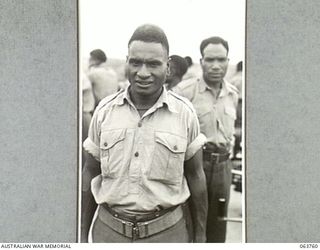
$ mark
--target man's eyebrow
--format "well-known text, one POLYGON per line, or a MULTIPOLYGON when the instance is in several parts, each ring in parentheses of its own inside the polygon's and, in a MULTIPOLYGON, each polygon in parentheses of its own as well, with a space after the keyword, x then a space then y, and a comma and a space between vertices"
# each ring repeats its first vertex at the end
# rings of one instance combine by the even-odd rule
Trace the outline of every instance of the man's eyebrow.
POLYGON ((160 60, 156 59, 146 59, 145 62, 148 63, 155 63, 162 64, 162 62, 160 60))
POLYGON ((143 62, 143 60, 138 58, 129 58, 129 62, 143 62))
POLYGON ((212 59, 225 59, 228 57, 226 56, 205 56, 205 58, 212 59))
POLYGON ((129 62, 133 62, 146 63, 151 64, 149 63, 154 64, 162 64, 161 60, 155 59, 145 59, 145 60, 138 58, 129 58, 129 62))

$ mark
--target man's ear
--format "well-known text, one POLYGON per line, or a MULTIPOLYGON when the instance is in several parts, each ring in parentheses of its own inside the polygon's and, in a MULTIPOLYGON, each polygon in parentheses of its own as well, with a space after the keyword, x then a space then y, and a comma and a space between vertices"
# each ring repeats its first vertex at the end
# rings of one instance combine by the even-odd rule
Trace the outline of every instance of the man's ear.
POLYGON ((229 64, 230 59, 228 57, 227 59, 227 66, 228 68, 229 64))
POLYGON ((200 65, 202 65, 203 59, 201 57, 199 61, 200 63, 200 65))
POLYGON ((128 54, 126 57, 126 64, 128 61, 128 54))
POLYGON ((170 69, 170 58, 168 58, 167 62, 167 66, 166 75, 169 76, 171 72, 170 69))
POLYGON ((170 75, 171 74, 170 67, 167 67, 166 76, 167 79, 170 75))

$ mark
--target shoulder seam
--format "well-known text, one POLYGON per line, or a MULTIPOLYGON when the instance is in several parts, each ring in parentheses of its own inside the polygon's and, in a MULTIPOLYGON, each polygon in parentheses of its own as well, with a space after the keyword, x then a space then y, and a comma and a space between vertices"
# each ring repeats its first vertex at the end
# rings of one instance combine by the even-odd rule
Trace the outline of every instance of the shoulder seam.
POLYGON ((226 82, 227 87, 234 92, 234 93, 239 94, 239 92, 237 88, 235 86, 228 82, 226 82))
POLYGON ((174 97, 182 102, 194 113, 194 109, 191 102, 185 97, 182 96, 172 91, 170 91, 170 94, 174 97))
POLYGON ((194 83, 199 81, 199 78, 190 78, 192 79, 188 79, 183 81, 178 84, 178 87, 182 90, 183 90, 193 85, 194 83))
POLYGON ((124 90, 121 90, 117 92, 109 96, 108 96, 101 100, 97 107, 98 111, 102 109, 100 108, 102 108, 109 103, 119 96, 120 94, 124 92, 124 90))

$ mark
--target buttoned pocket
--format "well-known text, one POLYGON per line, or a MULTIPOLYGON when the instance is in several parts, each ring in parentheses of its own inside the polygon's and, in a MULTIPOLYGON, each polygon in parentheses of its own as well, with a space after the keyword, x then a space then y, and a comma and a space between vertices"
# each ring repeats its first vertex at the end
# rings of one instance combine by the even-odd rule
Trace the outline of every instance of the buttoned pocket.
POLYGON ((149 174, 149 180, 155 180, 160 181, 169 184, 176 184, 181 183, 183 175, 183 166, 186 148, 187 148, 187 139, 181 136, 165 132, 156 131, 154 139, 155 141, 155 147, 151 166, 149 174))
POLYGON ((111 178, 115 178, 120 176, 123 163, 124 153, 124 142, 126 133, 126 129, 116 129, 114 130, 102 131, 101 135, 100 146, 100 156, 101 162, 102 176, 111 178))
POLYGON ((224 132, 229 139, 231 140, 233 136, 234 132, 234 129, 236 117, 236 109, 233 107, 226 106, 224 109, 225 116, 224 114, 223 118, 223 122, 224 132))
POLYGON ((228 115, 234 120, 236 119, 236 109, 232 107, 225 107, 225 113, 228 115))

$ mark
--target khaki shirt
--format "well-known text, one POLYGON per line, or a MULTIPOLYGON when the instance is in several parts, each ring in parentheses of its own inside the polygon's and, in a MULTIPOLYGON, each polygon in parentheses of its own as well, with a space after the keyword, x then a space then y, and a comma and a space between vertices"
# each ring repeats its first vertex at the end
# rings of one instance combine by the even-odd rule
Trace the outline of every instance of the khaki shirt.
POLYGON ((108 203, 113 209, 129 213, 143 213, 157 210, 157 208, 168 208, 185 202, 190 194, 184 174, 184 161, 190 159, 200 149, 204 142, 204 136, 200 134, 200 129, 196 114, 190 102, 184 98, 164 89, 157 102, 141 117, 130 99, 128 88, 102 100, 96 109, 89 130, 88 137, 84 143, 84 148, 97 160, 101 163, 101 174, 92 180, 91 188, 97 204, 108 203))
POLYGON ((207 137, 207 141, 224 145, 225 149, 228 151, 232 150, 234 142, 236 111, 238 100, 238 92, 236 88, 224 80, 219 96, 206 84, 202 77, 186 80, 181 82, 172 90, 175 92, 185 97, 191 101, 197 113, 198 119, 199 119, 201 132, 207 137))

